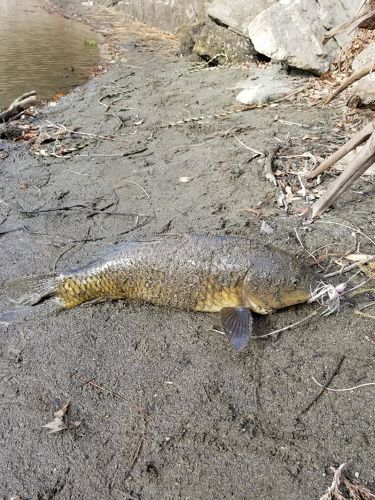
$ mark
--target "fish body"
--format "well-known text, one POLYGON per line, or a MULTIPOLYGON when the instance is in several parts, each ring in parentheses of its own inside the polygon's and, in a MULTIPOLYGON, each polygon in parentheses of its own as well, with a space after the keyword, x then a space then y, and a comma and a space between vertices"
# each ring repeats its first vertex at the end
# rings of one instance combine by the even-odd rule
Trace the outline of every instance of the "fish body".
POLYGON ((240 336, 248 338, 251 319, 250 311, 262 314, 308 300, 316 281, 315 274, 295 258, 280 250, 269 246, 260 246, 250 240, 238 237, 215 237, 185 235, 165 237, 143 241, 131 241, 118 244, 100 253, 90 262, 78 268, 64 272, 56 276, 50 275, 37 279, 24 278, 11 286, 14 301, 25 304, 35 304, 46 298, 54 296, 62 308, 72 308, 84 302, 101 299, 131 299, 188 310, 221 313, 224 329, 242 331, 240 336))

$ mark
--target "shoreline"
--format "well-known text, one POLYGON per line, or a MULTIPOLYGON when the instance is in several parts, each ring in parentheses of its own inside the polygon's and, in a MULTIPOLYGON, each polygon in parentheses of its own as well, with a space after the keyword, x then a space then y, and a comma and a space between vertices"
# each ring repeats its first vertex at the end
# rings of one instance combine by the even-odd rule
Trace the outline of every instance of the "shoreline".
MULTIPOLYGON (((41 314, 6 328, 1 325, 0 346, 4 362, 0 365, 2 417, 0 424, 2 455, 0 459, 1 494, 35 498, 90 498, 147 500, 157 498, 276 498, 292 500, 319 498, 331 483, 330 466, 345 462, 366 481, 373 481, 372 450, 375 445, 372 426, 371 388, 330 396, 327 390, 320 396, 311 376, 322 383, 334 376, 332 387, 351 387, 375 379, 372 348, 373 320, 353 314, 353 305, 343 307, 337 315, 318 317, 271 340, 251 342, 247 351, 238 356, 212 328, 219 321, 216 315, 188 312, 124 301, 112 301, 69 310, 56 315, 41 314), (68 421, 81 422, 77 428, 50 435, 42 426, 69 400, 68 421)), ((361 179, 321 221, 304 227, 296 213, 305 200, 298 195, 299 181, 294 173, 310 167, 312 160, 325 157, 348 137, 339 109, 307 106, 305 96, 260 109, 168 127, 169 123, 202 115, 213 115, 234 107, 237 83, 252 74, 253 68, 221 68, 215 71, 192 71, 189 62, 177 55, 175 39, 140 25, 123 26, 119 17, 112 36, 122 47, 121 57, 104 72, 50 106, 40 108, 30 143, 0 143, 0 172, 1 277, 4 283, 28 274, 57 273, 76 266, 115 242, 184 233, 242 236, 280 247, 310 265, 312 252, 322 266, 337 269, 340 256, 359 244, 362 254, 374 253, 371 243, 352 227, 372 235, 375 210, 371 182, 361 179), (267 155, 277 140, 283 143, 276 162, 278 179, 294 190, 288 213, 277 205, 279 192, 264 176, 263 158, 251 150, 267 155)), ((296 323, 312 313, 312 305, 302 305, 253 319, 256 336, 296 323)), ((11 309, 5 286, 0 287, 0 314, 11 309)), ((317 198, 331 177, 323 177, 313 192, 317 198)), ((348 274, 332 281, 335 285, 349 278, 348 274)), ((364 281, 357 275, 352 285, 364 281)))

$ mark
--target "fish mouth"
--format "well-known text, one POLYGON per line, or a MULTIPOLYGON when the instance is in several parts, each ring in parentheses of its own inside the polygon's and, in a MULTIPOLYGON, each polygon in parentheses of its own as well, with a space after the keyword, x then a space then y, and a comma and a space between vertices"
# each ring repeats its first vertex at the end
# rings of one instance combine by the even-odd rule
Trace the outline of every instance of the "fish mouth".
POLYGON ((305 303, 309 300, 311 296, 311 292, 303 289, 299 289, 291 291, 282 296, 281 302, 282 306, 280 307, 286 307, 291 306, 296 304, 305 303))

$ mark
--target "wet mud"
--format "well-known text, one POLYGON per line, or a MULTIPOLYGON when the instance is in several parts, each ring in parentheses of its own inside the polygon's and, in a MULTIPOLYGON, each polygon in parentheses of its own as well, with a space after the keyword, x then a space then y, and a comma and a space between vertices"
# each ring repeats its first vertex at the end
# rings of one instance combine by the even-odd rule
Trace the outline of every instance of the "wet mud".
MULTIPOLYGON (((318 316, 274 337, 252 341, 245 352, 238 354, 215 329, 220 321, 215 314, 194 313, 125 301, 92 304, 55 314, 38 316, 0 329, 1 418, 0 423, 0 493, 30 498, 153 499, 157 498, 318 499, 331 482, 330 466, 345 463, 365 481, 374 482, 374 386, 341 393, 323 391, 312 379, 339 389, 375 381, 374 320, 353 314, 357 303, 351 299, 335 316, 318 316), (78 427, 51 435, 42 426, 53 420, 53 413, 69 401, 68 419, 81 422, 78 427)), ((374 236, 374 186, 362 178, 321 221, 304 227, 299 216, 288 215, 276 203, 277 191, 264 177, 262 160, 233 137, 256 150, 267 153, 278 139, 291 141, 287 154, 327 155, 333 131, 341 110, 305 106, 304 100, 168 128, 162 126, 188 116, 214 113, 232 107, 236 93, 232 87, 252 70, 235 68, 189 73, 190 62, 180 57, 173 42, 151 43, 140 36, 126 39, 118 60, 108 71, 39 113, 37 123, 42 127, 49 122, 87 135, 65 134, 59 143, 45 143, 31 151, 28 144, 1 142, 0 225, 1 311, 10 310, 5 284, 12 279, 31 273, 43 273, 72 267, 114 242, 172 233, 187 233, 239 235, 276 245, 312 265, 310 253, 328 244, 328 253, 341 255, 360 243, 360 253, 375 253, 370 238, 374 236), (63 146, 73 148, 72 154, 50 155, 63 146), (272 235, 261 232, 262 221, 273 227, 272 235)), ((302 305, 255 318, 254 329, 260 335, 300 320, 310 314, 317 305, 302 305)), ((335 284, 349 279, 350 273, 331 279, 335 284)), ((352 284, 361 284, 367 277, 355 276, 352 284)))

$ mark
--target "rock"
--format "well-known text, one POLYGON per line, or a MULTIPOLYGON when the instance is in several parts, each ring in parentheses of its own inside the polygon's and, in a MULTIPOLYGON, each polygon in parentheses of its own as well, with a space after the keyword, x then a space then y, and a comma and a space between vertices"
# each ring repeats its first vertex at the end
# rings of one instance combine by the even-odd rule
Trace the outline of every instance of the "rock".
MULTIPOLYGON (((347 105, 352 108, 367 108, 375 111, 375 74, 374 72, 364 77, 352 87, 352 93, 348 100, 347 105)), ((364 66, 373 62, 375 69, 375 42, 372 42, 362 51, 355 57, 352 63, 352 68, 353 72, 356 72, 364 66)))
POLYGON ((352 108, 366 108, 371 110, 375 110, 375 77, 374 73, 373 73, 363 78, 353 86, 353 91, 347 103, 348 106, 352 108))
POLYGON ((180 51, 182 55, 188 55, 192 53, 196 42, 201 34, 205 25, 204 21, 192 24, 185 24, 179 27, 176 31, 176 35, 178 36, 180 44, 180 51))
MULTIPOLYGON (((234 87, 244 89, 236 96, 236 101, 246 105, 257 104, 257 105, 266 103, 283 97, 288 94, 292 93, 295 89, 294 80, 292 77, 287 77, 278 70, 280 69, 272 65, 270 68, 255 70, 247 80, 241 81, 234 87)), ((296 79, 296 84, 300 83, 300 79, 296 79)))
POLYGON ((193 52, 206 60, 214 59, 217 56, 216 60, 218 64, 233 63, 247 62, 252 59, 252 55, 255 53, 253 45, 248 38, 237 34, 224 27, 220 26, 208 19, 200 34, 197 38, 194 47, 193 52))
POLYGON ((274 231, 274 230, 269 224, 264 221, 263 221, 261 225, 260 232, 261 234, 272 235, 274 231))
POLYGON ((280 2, 261 12, 250 23, 248 28, 249 36, 258 52, 267 56, 274 60, 285 62, 290 66, 318 74, 326 72, 341 50, 341 46, 347 43, 349 39, 347 35, 336 37, 324 46, 320 43, 327 30, 350 19, 358 8, 362 0, 340 1, 342 0, 280 0, 280 2), (340 45, 336 40, 340 39, 340 45))
POLYGON ((363 50, 355 57, 352 63, 352 68, 353 72, 357 71, 364 66, 370 63, 374 63, 375 65, 375 42, 372 42, 363 50))
POLYGON ((212 0, 208 6, 207 13, 209 17, 223 25, 232 27, 248 35, 248 25, 259 13, 276 3, 277 0, 235 0, 212 0))

